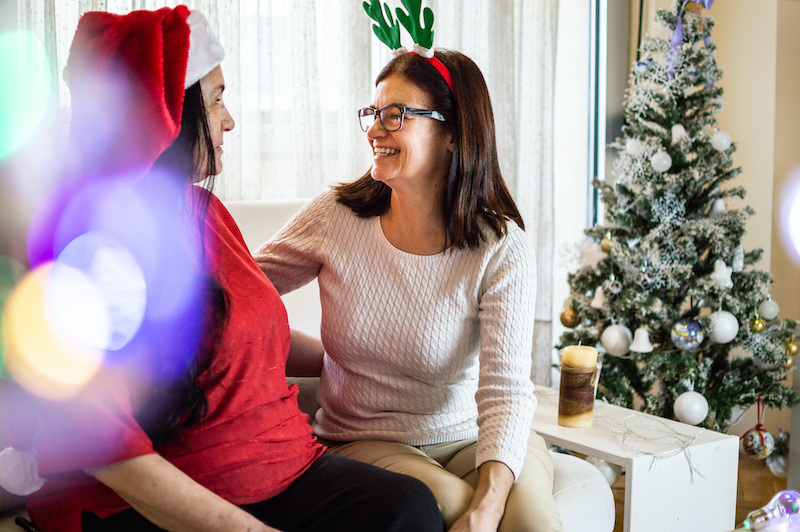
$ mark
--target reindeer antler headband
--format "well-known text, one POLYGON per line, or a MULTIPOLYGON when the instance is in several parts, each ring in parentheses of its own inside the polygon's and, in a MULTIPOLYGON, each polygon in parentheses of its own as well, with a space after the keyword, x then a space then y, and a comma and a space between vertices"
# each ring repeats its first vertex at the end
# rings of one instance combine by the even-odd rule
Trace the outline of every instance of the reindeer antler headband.
MULTIPOLYGON (((413 53, 419 55, 431 64, 440 74, 450 89, 451 93, 455 96, 450 72, 441 60, 434 56, 433 43, 433 28, 434 14, 430 8, 421 9, 421 0, 400 0, 408 12, 404 11, 400 8, 396 8, 397 19, 411 36, 414 42, 413 53), (423 18, 424 26, 420 22, 420 13, 423 18)), ((380 0, 371 0, 362 4, 367 14, 377 23, 373 25, 373 30, 378 39, 389 47, 395 55, 408 52, 401 44, 400 37, 400 25, 396 24, 392 16, 390 6, 382 4, 388 21, 384 18, 380 0)))

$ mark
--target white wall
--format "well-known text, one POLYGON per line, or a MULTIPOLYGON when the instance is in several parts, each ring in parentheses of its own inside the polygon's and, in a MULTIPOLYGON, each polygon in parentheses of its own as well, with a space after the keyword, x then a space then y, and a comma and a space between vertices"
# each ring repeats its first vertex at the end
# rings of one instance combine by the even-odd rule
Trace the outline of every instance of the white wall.
MULTIPOLYGON (((255 251, 261 244, 270 238, 281 229, 298 210, 305 204, 307 200, 275 200, 271 201, 232 201, 224 202, 240 229, 247 245, 251 252, 255 251)), ((290 327, 315 336, 320 335, 321 310, 318 285, 316 280, 307 285, 282 297, 289 319, 290 327)))

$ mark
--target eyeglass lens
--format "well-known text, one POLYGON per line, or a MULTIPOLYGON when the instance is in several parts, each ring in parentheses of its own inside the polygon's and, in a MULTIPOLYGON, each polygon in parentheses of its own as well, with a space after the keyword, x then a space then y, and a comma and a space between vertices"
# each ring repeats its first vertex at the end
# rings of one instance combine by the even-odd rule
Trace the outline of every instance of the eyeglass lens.
POLYGON ((359 119, 362 130, 366 132, 372 125, 378 116, 384 129, 388 131, 397 131, 402 127, 404 115, 403 109, 396 106, 390 106, 377 110, 370 108, 364 108, 359 111, 359 119))

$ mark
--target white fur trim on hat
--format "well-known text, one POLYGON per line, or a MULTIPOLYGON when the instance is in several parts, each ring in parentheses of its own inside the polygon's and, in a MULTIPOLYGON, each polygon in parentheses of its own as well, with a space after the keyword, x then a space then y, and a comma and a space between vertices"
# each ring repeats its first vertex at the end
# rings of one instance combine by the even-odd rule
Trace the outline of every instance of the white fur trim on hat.
POLYGON ((184 88, 188 88, 199 81, 203 77, 220 64, 224 57, 224 49, 219 41, 212 31, 206 18, 200 11, 192 10, 187 18, 190 29, 190 44, 184 88))

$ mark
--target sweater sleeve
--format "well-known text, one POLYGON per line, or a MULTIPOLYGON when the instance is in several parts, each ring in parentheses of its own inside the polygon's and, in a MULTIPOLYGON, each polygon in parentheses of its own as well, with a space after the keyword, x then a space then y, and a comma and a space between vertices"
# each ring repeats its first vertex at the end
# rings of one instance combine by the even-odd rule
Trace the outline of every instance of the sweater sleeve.
POLYGON ((273 238, 260 246, 253 256, 256 262, 281 295, 297 289, 308 283, 318 276, 322 265, 320 247, 335 200, 333 192, 326 192, 314 199, 297 213, 273 238))
POLYGON ((477 394, 479 435, 476 467, 489 460, 495 460, 506 464, 517 478, 522 466, 536 402, 530 377, 533 335, 536 283, 535 256, 524 232, 514 225, 502 240, 486 271, 481 288, 479 312, 481 346, 480 351, 480 374, 477 394))

